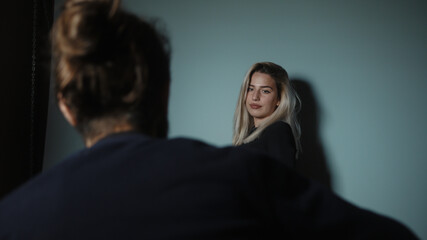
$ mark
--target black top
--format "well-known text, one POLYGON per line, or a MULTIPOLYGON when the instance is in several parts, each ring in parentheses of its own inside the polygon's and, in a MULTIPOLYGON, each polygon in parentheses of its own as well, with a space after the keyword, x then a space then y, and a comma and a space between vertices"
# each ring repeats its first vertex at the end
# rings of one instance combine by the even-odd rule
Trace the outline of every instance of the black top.
MULTIPOLYGON (((294 137, 291 128, 289 124, 282 121, 278 121, 265 128, 264 130, 257 139, 249 143, 243 145, 244 147, 256 149, 264 152, 275 158, 281 162, 292 168, 295 168, 295 163, 296 147, 294 137)), ((252 132, 255 130, 254 128, 252 132)))
POLYGON ((327 189, 300 176, 279 162, 259 153, 239 148, 216 148, 200 142, 186 139, 158 140, 136 133, 126 133, 107 137, 90 148, 78 152, 46 172, 34 178, 0 202, 0 239, 44 240, 91 239, 259 239, 409 239, 415 238, 409 230, 395 221, 356 207, 338 197, 327 189))

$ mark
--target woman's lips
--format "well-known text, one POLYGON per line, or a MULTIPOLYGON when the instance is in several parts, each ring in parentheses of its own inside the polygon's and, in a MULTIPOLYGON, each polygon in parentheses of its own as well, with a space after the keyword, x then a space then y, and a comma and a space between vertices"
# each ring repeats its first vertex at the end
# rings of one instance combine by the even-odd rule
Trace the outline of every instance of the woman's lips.
POLYGON ((257 104, 250 104, 250 107, 253 109, 257 109, 261 108, 261 106, 257 104))

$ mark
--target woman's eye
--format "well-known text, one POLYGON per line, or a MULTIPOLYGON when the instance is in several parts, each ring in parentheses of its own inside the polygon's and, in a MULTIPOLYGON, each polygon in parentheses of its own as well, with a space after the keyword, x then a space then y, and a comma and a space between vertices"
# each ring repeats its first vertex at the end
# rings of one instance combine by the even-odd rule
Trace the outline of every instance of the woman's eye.
POLYGON ((268 90, 263 90, 263 93, 269 94, 271 92, 268 90))
POLYGON ((253 91, 253 88, 248 87, 250 88, 247 89, 248 93, 249 91, 253 91))

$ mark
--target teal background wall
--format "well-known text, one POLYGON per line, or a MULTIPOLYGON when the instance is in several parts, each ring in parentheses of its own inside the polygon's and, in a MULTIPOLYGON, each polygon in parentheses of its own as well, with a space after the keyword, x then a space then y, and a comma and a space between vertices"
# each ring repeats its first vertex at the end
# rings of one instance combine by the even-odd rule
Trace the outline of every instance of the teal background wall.
MULTIPOLYGON (((291 78, 311 89, 310 97, 315 103, 316 116, 308 114, 312 124, 316 125, 320 151, 331 178, 332 189, 342 197, 360 206, 397 219, 407 225, 422 239, 427 239, 427 136, 427 13, 427 1, 406 1, 366 0, 358 1, 318 0, 248 1, 226 0, 207 1, 189 0, 174 1, 158 0, 124 0, 123 5, 138 15, 158 20, 159 27, 165 29, 171 40, 173 53, 172 62, 172 81, 169 111, 170 127, 170 137, 185 136, 199 139, 218 146, 230 145, 232 135, 232 121, 239 88, 245 73, 251 64, 260 61, 273 61, 287 68, 291 78)), ((83 146, 78 136, 64 121, 51 100, 47 133, 45 169, 49 168, 70 153, 83 146)), ((306 136, 313 130, 307 127, 306 136)), ((305 148, 305 154, 314 150, 305 148)))

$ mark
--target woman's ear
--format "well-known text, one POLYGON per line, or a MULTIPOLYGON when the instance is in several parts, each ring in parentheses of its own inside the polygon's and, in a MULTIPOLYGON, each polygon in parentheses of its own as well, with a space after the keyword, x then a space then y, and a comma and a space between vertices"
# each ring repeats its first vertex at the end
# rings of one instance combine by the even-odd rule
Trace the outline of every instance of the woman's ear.
POLYGON ((58 99, 58 105, 61 112, 65 118, 69 123, 71 125, 74 127, 76 126, 77 122, 75 115, 70 109, 68 105, 65 102, 65 100, 60 93, 57 97, 58 99))

